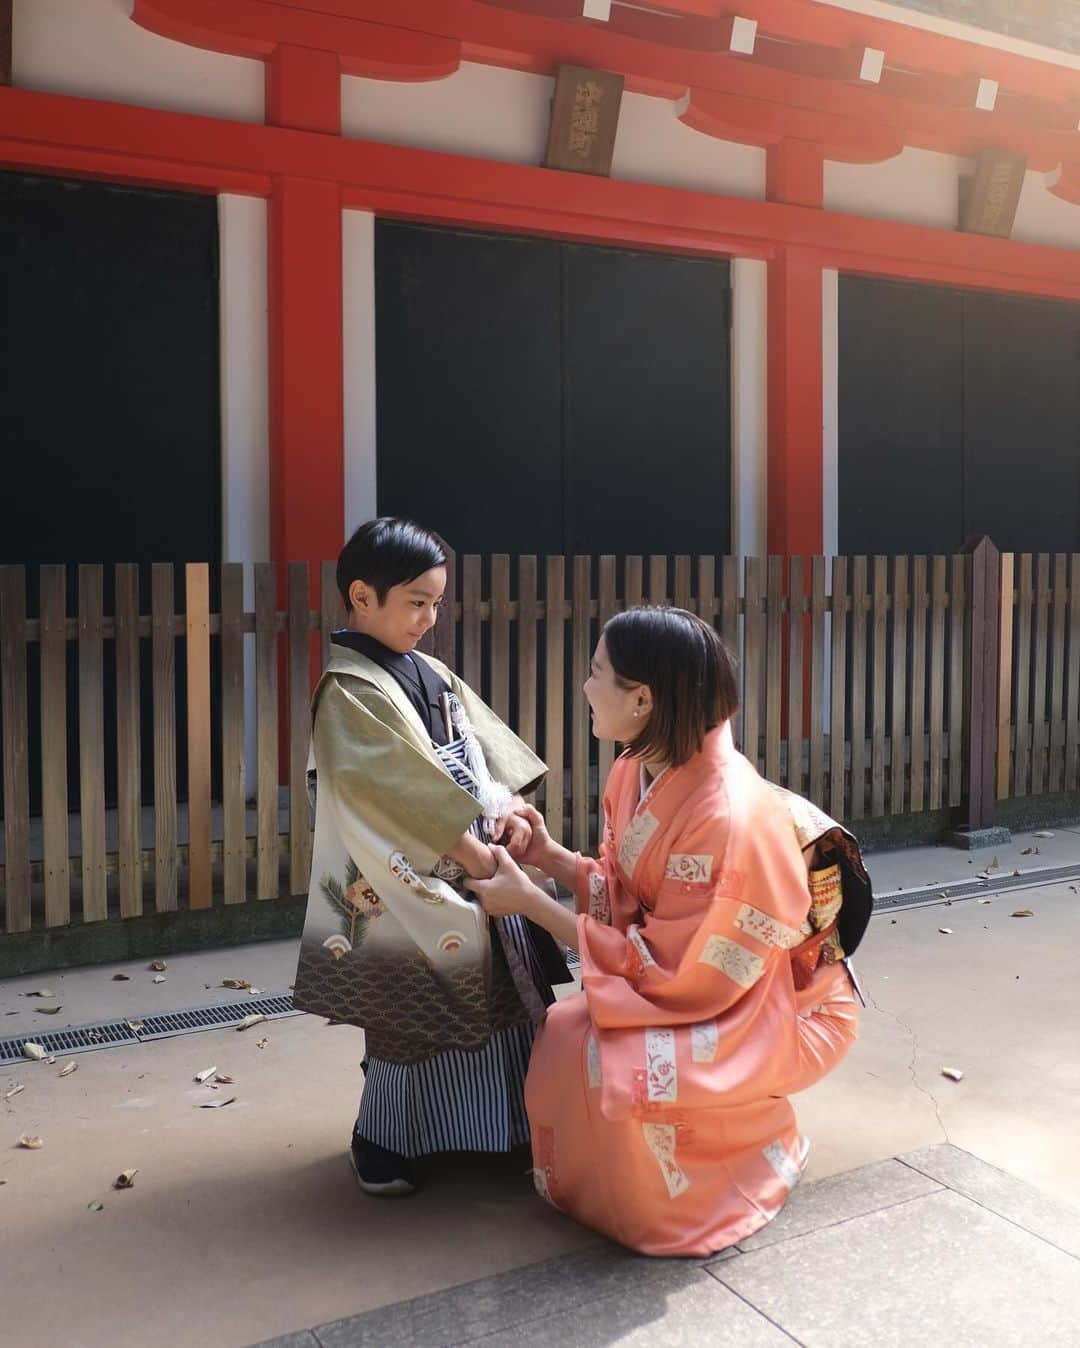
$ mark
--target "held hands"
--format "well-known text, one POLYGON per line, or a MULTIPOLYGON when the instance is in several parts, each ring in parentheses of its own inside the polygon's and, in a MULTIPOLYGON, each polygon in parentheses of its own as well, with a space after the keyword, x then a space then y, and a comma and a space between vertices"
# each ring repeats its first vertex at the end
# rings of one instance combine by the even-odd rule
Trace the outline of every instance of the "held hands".
POLYGON ((543 815, 531 805, 521 802, 515 817, 525 823, 529 830, 529 838, 523 850, 519 853, 510 848, 511 853, 522 865, 533 865, 545 870, 544 862, 552 843, 551 838, 547 830, 543 815))
POLYGON ((477 897, 483 909, 489 916, 498 917, 528 912, 540 891, 514 861, 507 848, 496 844, 490 850, 496 864, 496 872, 493 878, 486 880, 466 879, 465 884, 477 897))
POLYGON ((529 849, 533 834, 533 830, 530 822, 521 811, 527 809, 520 797, 514 796, 514 807, 497 821, 494 832, 496 842, 505 848, 512 858, 521 860, 529 849))

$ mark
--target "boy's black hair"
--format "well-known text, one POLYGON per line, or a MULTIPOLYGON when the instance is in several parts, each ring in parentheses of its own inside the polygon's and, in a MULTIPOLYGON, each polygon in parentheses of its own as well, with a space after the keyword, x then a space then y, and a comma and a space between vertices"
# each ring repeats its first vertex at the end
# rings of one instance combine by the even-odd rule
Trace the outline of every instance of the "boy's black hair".
POLYGON ((369 521, 357 529, 340 552, 336 568, 336 581, 346 609, 350 610, 349 589, 354 580, 362 580, 376 591, 380 605, 384 603, 391 588, 408 582, 432 568, 446 564, 447 555, 438 536, 405 518, 381 517, 369 521))
POLYGON ((613 616, 602 629, 606 648, 618 684, 626 689, 644 683, 652 692, 653 708, 643 731, 627 747, 633 757, 657 758, 676 767, 683 764, 699 751, 707 732, 733 716, 739 707, 735 660, 712 626, 688 611, 672 607, 639 606, 613 616))

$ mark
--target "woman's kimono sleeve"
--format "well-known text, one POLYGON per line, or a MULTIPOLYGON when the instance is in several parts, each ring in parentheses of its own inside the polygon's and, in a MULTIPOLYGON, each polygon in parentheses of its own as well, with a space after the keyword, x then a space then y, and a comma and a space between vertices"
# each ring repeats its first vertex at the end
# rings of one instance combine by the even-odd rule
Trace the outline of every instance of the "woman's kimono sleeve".
POLYGON ((767 982, 776 968, 788 965, 788 951, 805 939, 800 929, 809 904, 806 871, 789 824, 776 812, 766 810, 753 828, 740 827, 734 839, 727 816, 709 818, 672 839, 652 908, 643 921, 622 931, 584 913, 578 918, 583 984, 593 1021, 600 1028, 692 1023, 723 1014, 767 982))
POLYGON ((393 855, 405 856, 412 869, 428 877, 425 884, 458 901, 455 892, 430 874, 439 858, 455 846, 481 809, 472 794, 456 784, 444 769, 393 728, 399 714, 381 693, 358 680, 348 689, 339 678, 329 677, 319 695, 314 719, 313 744, 320 802, 324 792, 330 796, 341 840, 357 867, 381 895, 393 855))

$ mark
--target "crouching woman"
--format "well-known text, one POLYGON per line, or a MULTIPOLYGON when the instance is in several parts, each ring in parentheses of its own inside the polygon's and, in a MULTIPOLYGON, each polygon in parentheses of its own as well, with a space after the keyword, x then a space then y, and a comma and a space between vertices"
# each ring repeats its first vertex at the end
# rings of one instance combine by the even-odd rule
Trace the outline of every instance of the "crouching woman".
MULTIPOLYGON (((779 1211, 802 1174, 808 1150, 787 1096, 814 1083, 840 1061, 856 1036, 857 1010, 837 935, 838 871, 830 870, 815 902, 808 870, 819 861, 802 801, 769 785, 732 743, 731 722, 738 703, 733 661, 712 628, 688 612, 669 608, 638 608, 614 617, 602 631, 584 689, 596 737, 626 745, 607 780, 599 861, 569 852, 549 837, 538 812, 526 807, 533 840, 525 858, 576 894, 576 917, 535 886, 501 848, 495 878, 471 884, 489 914, 522 913, 580 952, 583 992, 550 1007, 533 1049, 526 1087, 537 1189, 550 1202, 579 1221, 644 1254, 707 1255, 751 1235, 779 1211)), ((816 816, 829 837, 840 833, 825 816, 816 816)))

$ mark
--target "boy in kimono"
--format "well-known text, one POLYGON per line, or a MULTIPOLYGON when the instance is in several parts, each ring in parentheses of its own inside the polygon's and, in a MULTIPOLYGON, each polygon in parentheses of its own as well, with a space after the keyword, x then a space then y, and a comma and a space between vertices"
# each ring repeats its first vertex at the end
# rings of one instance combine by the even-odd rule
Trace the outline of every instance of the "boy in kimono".
POLYGON ((529 1141, 522 1092, 535 1025, 552 999, 551 982, 569 977, 557 946, 547 933, 518 917, 489 922, 462 882, 495 874, 488 842, 500 839, 519 856, 529 843, 530 826, 515 810, 544 777, 545 766, 448 667, 414 649, 435 622, 446 583, 446 556, 436 536, 407 520, 381 517, 360 527, 339 554, 336 579, 348 614, 346 628, 333 633, 330 660, 313 697, 312 763, 315 788, 315 840, 309 900, 294 995, 298 1007, 365 1028, 365 1082, 349 1153, 360 1187, 369 1195, 400 1196, 416 1190, 415 1159, 438 1151, 508 1151, 529 1141))

